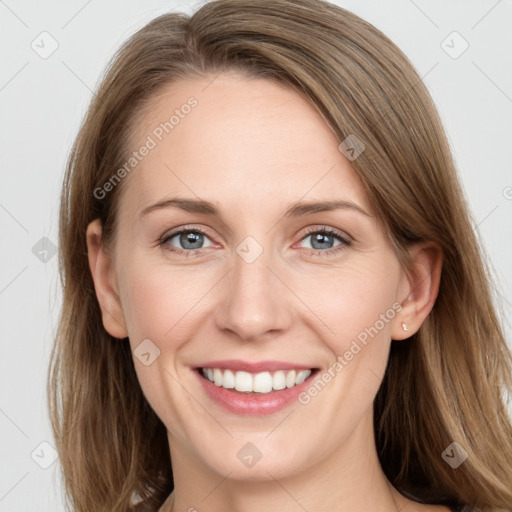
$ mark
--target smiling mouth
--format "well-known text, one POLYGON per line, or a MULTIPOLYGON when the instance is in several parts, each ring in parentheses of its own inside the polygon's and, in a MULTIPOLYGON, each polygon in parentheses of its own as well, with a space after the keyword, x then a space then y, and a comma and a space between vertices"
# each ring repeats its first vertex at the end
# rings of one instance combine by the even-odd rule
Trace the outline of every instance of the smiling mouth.
POLYGON ((219 387, 229 390, 251 395, 262 395, 275 393, 283 390, 292 388, 301 384, 313 375, 317 373, 318 368, 290 370, 281 370, 270 372, 267 371, 255 373, 218 368, 198 368, 197 370, 202 377, 219 387))

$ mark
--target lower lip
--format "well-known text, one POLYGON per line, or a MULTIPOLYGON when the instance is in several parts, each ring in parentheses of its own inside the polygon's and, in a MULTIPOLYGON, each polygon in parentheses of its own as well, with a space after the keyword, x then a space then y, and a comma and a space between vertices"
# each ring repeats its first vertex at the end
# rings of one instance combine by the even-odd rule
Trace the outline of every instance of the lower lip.
POLYGON ((218 386, 205 378, 200 374, 201 370, 196 369, 195 372, 209 398, 217 404, 230 412, 238 415, 251 416, 263 416, 275 413, 285 408, 298 399, 298 395, 310 386, 313 378, 317 375, 318 370, 314 370, 308 378, 302 383, 293 387, 261 395, 244 393, 218 386))

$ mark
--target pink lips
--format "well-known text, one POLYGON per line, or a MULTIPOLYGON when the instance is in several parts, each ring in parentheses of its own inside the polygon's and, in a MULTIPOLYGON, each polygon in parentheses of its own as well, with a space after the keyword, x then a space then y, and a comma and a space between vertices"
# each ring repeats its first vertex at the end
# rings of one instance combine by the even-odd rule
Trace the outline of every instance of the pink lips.
POLYGON ((298 395, 310 386, 314 377, 318 374, 319 370, 314 370, 310 376, 302 383, 293 387, 265 394, 249 394, 231 389, 226 389, 221 386, 217 386, 202 376, 201 368, 214 368, 229 369, 235 371, 246 371, 253 373, 267 371, 271 372, 280 370, 307 369, 312 369, 311 366, 274 361, 266 361, 254 363, 237 360, 227 360, 209 362, 197 367, 194 372, 199 380, 207 396, 214 402, 225 410, 238 415, 249 416, 263 416, 275 413, 297 401, 298 395))

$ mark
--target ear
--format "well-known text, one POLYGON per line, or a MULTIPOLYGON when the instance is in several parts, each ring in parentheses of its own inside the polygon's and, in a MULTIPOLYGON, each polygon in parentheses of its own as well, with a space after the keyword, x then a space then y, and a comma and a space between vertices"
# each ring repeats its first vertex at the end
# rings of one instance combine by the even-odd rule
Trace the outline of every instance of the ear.
POLYGON ((100 219, 96 219, 88 225, 86 236, 87 241, 89 265, 94 283, 96 294, 102 313, 102 319, 104 327, 109 334, 116 338, 126 338, 128 334, 119 296, 117 282, 113 262, 111 257, 105 250, 102 238, 102 227, 100 219))
POLYGON ((398 298, 401 302, 403 308, 393 320, 391 337, 395 340, 406 339, 416 333, 433 307, 438 294, 442 267, 442 250, 438 245, 432 242, 417 243, 409 250, 412 266, 410 272, 403 272, 399 285, 398 298), (403 327, 402 323, 406 324, 407 330, 403 327))

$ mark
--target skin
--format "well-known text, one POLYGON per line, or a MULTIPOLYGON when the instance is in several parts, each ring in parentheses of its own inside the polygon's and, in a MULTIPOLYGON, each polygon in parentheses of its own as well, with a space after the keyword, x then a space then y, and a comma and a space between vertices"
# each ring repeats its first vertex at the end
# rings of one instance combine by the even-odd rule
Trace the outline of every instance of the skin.
POLYGON ((109 248, 102 241, 100 221, 91 222, 87 231, 90 265, 106 331, 118 339, 128 336, 133 350, 146 338, 157 346, 161 354, 147 367, 134 357, 139 382, 151 406, 166 425, 175 480, 175 491, 160 510, 221 512, 292 511, 449 511, 446 507, 417 504, 398 493, 387 480, 379 464, 373 434, 372 405, 383 376, 392 339, 404 339, 416 332, 433 306, 439 288, 441 253, 434 244, 419 244, 410 249, 417 272, 414 277, 403 270, 353 168, 338 148, 339 140, 313 107, 293 90, 263 79, 248 79, 232 72, 213 77, 176 82, 166 87, 137 120, 130 142, 135 150, 172 111, 194 95, 199 104, 149 154, 125 180, 120 200, 116 238, 109 248), (353 340, 398 301, 403 307, 307 406, 297 403, 266 417, 242 417, 223 410, 206 396, 191 366, 217 359, 272 360, 288 361, 325 369, 349 349, 353 340), (343 200, 358 204, 369 216, 349 209, 315 213, 296 218, 283 218, 286 208, 295 201, 343 200), (223 218, 166 207, 141 216, 142 209, 174 196, 208 200, 218 207, 223 218), (176 236, 162 245, 158 239, 184 226, 205 229, 201 254, 187 256, 170 252, 165 246, 191 252, 176 236), (348 247, 332 236, 319 248, 306 230, 325 226, 352 240, 348 247), (264 250, 251 264, 247 263, 235 250, 250 235, 264 250), (241 463, 236 454, 249 441, 263 454, 251 469, 241 463), (330 247, 339 251, 324 254, 330 247))

